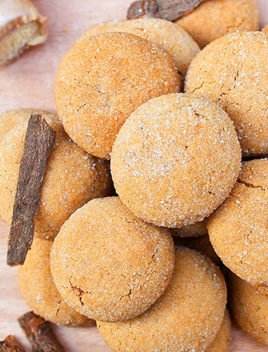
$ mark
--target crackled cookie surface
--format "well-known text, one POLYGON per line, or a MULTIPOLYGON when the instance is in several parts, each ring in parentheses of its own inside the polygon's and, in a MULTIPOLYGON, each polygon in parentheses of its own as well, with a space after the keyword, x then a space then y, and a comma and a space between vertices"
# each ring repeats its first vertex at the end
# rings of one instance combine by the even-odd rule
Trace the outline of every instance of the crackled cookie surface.
POLYGON ((156 225, 176 228, 189 225, 202 220, 213 212, 227 197, 237 178, 239 172, 241 155, 239 143, 232 123, 227 114, 215 104, 188 94, 171 94, 150 100, 135 111, 123 126, 114 144, 111 163, 112 175, 116 190, 122 201, 134 214, 146 221, 156 225))
MULTIPOLYGON (((35 225, 37 233, 46 238, 51 238, 55 237, 61 226, 70 215, 78 208, 90 200, 97 197, 101 197, 109 194, 111 187, 111 181, 109 167, 107 163, 88 154, 72 142, 68 136, 63 132, 62 126, 54 115, 44 114, 45 119, 56 132, 56 141, 52 152, 49 159, 47 168, 41 190, 39 208, 35 220, 35 225)), ((29 120, 25 119, 5 135, 0 145, 0 201, 1 203, 0 212, 2 219, 8 223, 11 223, 14 202, 19 173, 20 160, 22 156, 28 121, 29 120)))
POLYGON ((57 290, 53 281, 50 269, 50 253, 53 242, 36 238, 35 237, 31 248, 28 253, 24 265, 19 268, 19 286, 21 294, 26 303, 34 312, 47 320, 57 324, 72 326, 90 325, 94 325, 94 322, 76 312, 73 308, 69 307, 64 301, 57 290))
POLYGON ((178 91, 180 90, 180 78, 177 72, 175 64, 170 54, 154 44, 140 37, 127 33, 105 33, 95 36, 85 33, 74 45, 67 54, 60 65, 55 85, 56 107, 65 129, 70 136, 78 145, 89 153, 102 158, 109 159, 113 143, 121 127, 132 112, 143 103, 154 97, 178 91))
POLYGON ((213 341, 207 349, 206 352, 227 352, 228 348, 231 338, 231 323, 229 314, 227 310, 226 310, 223 322, 221 327, 218 333, 213 341))
POLYGON ((161 229, 143 222, 130 213, 116 196, 91 201, 72 215, 63 226, 54 243, 51 259, 52 272, 56 286, 65 300, 79 312, 93 319, 104 321, 120 321, 132 318, 142 313, 152 305, 164 292, 170 280, 174 265, 174 246, 169 230, 161 229))
POLYGON ((187 31, 202 48, 211 42, 221 37, 226 34, 237 30, 242 31, 255 31, 259 29, 259 16, 257 6, 255 0, 210 0, 203 3, 191 13, 183 17, 176 22, 178 24, 187 31))
POLYGON ((86 32, 89 34, 94 35, 105 32, 125 32, 133 34, 148 40, 161 47, 171 54, 175 62, 178 71, 184 75, 186 74, 188 67, 192 60, 200 50, 197 44, 190 36, 190 35, 179 26, 171 22, 159 19, 147 18, 145 19, 140 19, 128 21, 118 21, 106 22, 106 23, 93 26, 86 32))
POLYGON ((208 230, 211 242, 216 252, 228 268, 238 276, 254 285, 264 287, 268 286, 268 262, 267 258, 268 246, 267 232, 268 212, 268 159, 260 159, 244 163, 243 167, 236 184, 232 191, 230 196, 209 219, 208 226, 208 230))
POLYGON ((207 98, 222 105, 234 122, 241 144, 244 156, 264 155, 268 153, 268 72, 267 68, 268 64, 268 38, 266 34, 261 32, 235 32, 219 39, 208 46, 193 60, 188 71, 186 79, 186 92, 207 98))
POLYGON ((218 268, 207 258, 195 251, 183 247, 179 247, 176 252, 175 269, 170 283, 164 294, 148 311, 136 318, 128 321, 116 323, 111 323, 97 322, 98 328, 102 336, 113 351, 122 352, 129 350, 133 352, 139 352, 144 350, 144 346, 146 346, 146 352, 163 351, 167 352, 182 351, 193 351, 200 352, 205 350, 213 341, 222 324, 225 310, 226 300, 226 288, 224 280, 218 268))
POLYGON ((246 282, 234 275, 232 275, 230 289, 230 295, 231 307, 233 316, 237 323, 245 332, 253 337, 260 342, 268 345, 268 295, 263 294, 246 282))

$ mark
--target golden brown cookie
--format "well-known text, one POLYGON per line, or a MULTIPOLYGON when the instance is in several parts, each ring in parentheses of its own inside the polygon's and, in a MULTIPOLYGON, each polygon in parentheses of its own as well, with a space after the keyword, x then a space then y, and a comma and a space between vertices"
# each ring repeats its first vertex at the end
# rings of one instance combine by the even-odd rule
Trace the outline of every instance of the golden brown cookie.
POLYGON ((234 122, 241 144, 244 156, 264 155, 268 153, 268 70, 266 69, 268 65, 268 37, 264 33, 258 32, 237 32, 228 35, 215 41, 208 46, 196 56, 189 68, 186 79, 186 92, 207 98, 222 105, 234 122))
POLYGON ((148 222, 160 226, 177 228, 201 221, 208 216, 225 200, 232 188, 237 178, 239 172, 241 155, 239 143, 232 122, 224 111, 215 104, 188 94, 170 94, 151 100, 136 110, 126 122, 119 133, 113 148, 111 164, 112 176, 116 190, 122 201, 135 215, 148 222))
POLYGON ((178 24, 189 33, 202 48, 211 42, 221 37, 226 34, 237 30, 242 31, 255 31, 259 29, 259 14, 255 0, 210 0, 203 3, 191 13, 183 17, 176 22, 178 24))
POLYGON ((20 267, 18 272, 20 293, 27 304, 36 314, 41 316, 45 319, 54 323, 62 325, 74 326, 89 325, 94 325, 94 322, 76 312, 73 308, 69 307, 64 301, 57 290, 53 281, 50 269, 50 253, 53 242, 36 238, 35 237, 31 248, 28 253, 24 265, 20 267))
POLYGON ((51 268, 56 286, 64 299, 79 312, 91 318, 106 321, 120 321, 132 318, 144 312, 163 294, 170 280, 174 265, 174 245, 169 231, 165 229, 160 229, 145 223, 132 215, 117 197, 108 197, 106 198, 93 200, 75 212, 62 227, 54 243, 51 258, 51 268))
POLYGON ((246 282, 234 275, 232 275, 230 287, 230 295, 231 307, 233 316, 237 323, 245 332, 253 337, 260 342, 268 345, 268 296, 261 293, 255 288, 246 282))
MULTIPOLYGON (((72 142, 69 138, 63 131, 62 126, 53 115, 44 115, 49 124, 57 131, 56 141, 48 163, 45 176, 41 190, 40 203, 39 209, 35 218, 36 232, 47 238, 51 238, 55 237, 60 228, 67 218, 78 208, 90 200, 97 197, 102 197, 109 194, 111 187, 111 181, 108 163, 93 157, 85 152, 72 142)), ((7 133, 4 137, 0 145, 0 212, 2 219, 8 223, 11 223, 14 202, 19 172, 20 161, 22 156, 28 121, 27 118, 7 133)))
POLYGON ((111 323, 97 322, 98 328, 102 336, 114 352, 124 352, 128 350, 132 352, 137 352, 144 351, 144 346, 146 346, 146 352, 165 351, 165 352, 184 351, 193 351, 200 352, 205 350, 212 342, 220 328, 223 320, 226 302, 226 288, 224 280, 218 268, 207 258, 195 251, 183 247, 179 247, 176 252, 176 259, 174 272, 170 284, 164 294, 150 309, 140 316, 134 319, 128 321, 116 323, 111 323))
POLYGON ((172 236, 175 237, 187 238, 204 236, 207 235, 207 226, 206 228, 207 219, 204 220, 191 225, 181 227, 181 228, 172 229, 171 232, 172 236))
POLYGON ((208 235, 203 235, 205 236, 198 237, 186 238, 178 237, 174 238, 175 245, 178 245, 187 247, 198 251, 210 258, 212 261, 218 265, 222 263, 220 259, 217 255, 213 247, 212 246, 208 235))
POLYGON ((68 134, 79 146, 91 154, 106 159, 110 159, 110 154, 115 138, 121 127, 132 112, 143 103, 154 97, 174 92, 180 91, 180 78, 178 74, 172 57, 165 51, 149 41, 128 33, 104 33, 97 36, 92 36, 86 32, 75 44, 66 55, 60 65, 55 86, 56 105, 58 113, 68 134))
POLYGON ((140 19, 128 21, 114 21, 96 25, 91 27, 87 32, 87 34, 94 35, 106 32, 124 32, 133 34, 148 40, 153 43, 161 47, 171 54, 179 72, 185 75, 192 60, 200 50, 198 46, 186 31, 177 25, 171 22, 159 19, 147 18, 145 19, 140 19))
POLYGON ((268 25, 267 25, 261 30, 265 33, 268 33, 268 25))
POLYGON ((227 352, 231 337, 231 323, 229 314, 227 310, 226 310, 223 322, 221 327, 218 333, 213 341, 207 349, 206 352, 227 352))
POLYGON ((211 242, 216 252, 227 267, 238 276, 254 285, 261 286, 268 286, 268 262, 267 258, 268 248, 267 230, 268 216, 268 159, 259 159, 246 162, 243 166, 237 182, 229 197, 210 218, 208 224, 208 229, 211 242))

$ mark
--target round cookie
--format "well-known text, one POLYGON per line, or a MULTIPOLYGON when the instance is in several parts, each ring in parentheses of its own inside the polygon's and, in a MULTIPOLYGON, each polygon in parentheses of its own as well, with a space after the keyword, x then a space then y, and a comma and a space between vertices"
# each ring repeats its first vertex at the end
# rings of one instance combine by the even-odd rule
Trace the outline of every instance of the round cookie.
POLYGON ((131 115, 122 128, 113 147, 111 164, 112 176, 116 190, 122 201, 135 215, 148 222, 160 226, 177 228, 201 221, 208 216, 225 200, 232 188, 237 178, 239 172, 241 155, 239 143, 232 123, 227 114, 215 104, 188 94, 171 94, 153 99, 140 107, 131 115))
POLYGON ((244 163, 238 180, 229 197, 210 218, 208 224, 208 230, 211 242, 216 252, 227 267, 238 276, 252 284, 258 286, 268 286, 268 263, 267 259, 268 245, 267 233, 268 211, 268 159, 259 159, 244 163))
POLYGON ((57 290, 53 281, 50 269, 50 253, 53 242, 36 238, 35 237, 31 248, 28 253, 24 264, 19 269, 18 275, 20 292, 27 305, 37 314, 47 320, 57 324, 71 326, 94 325, 94 322, 76 312, 73 308, 69 307, 64 301, 57 290))
POLYGON ((170 280, 174 265, 174 245, 169 231, 165 229, 160 229, 145 223, 131 214, 118 197, 105 198, 93 200, 75 212, 62 227, 54 243, 51 258, 51 268, 55 283, 63 298, 78 311, 92 319, 104 321, 120 321, 132 318, 144 312, 163 294, 170 280))
POLYGON ((114 352, 124 352, 128 350, 134 352, 141 352, 146 345, 146 352, 163 351, 167 352, 182 351, 193 351, 200 352, 205 350, 212 342, 220 328, 223 320, 226 302, 226 288, 224 280, 218 268, 207 258, 197 252, 180 246, 176 251, 174 272, 170 284, 164 294, 148 311, 136 318, 128 321, 116 323, 111 323, 97 322, 97 326, 102 336, 114 352))
POLYGON ((192 12, 175 22, 178 24, 190 34, 199 45, 202 48, 211 42, 230 32, 237 30, 242 31, 254 31, 259 29, 259 15, 257 6, 255 0, 210 0, 203 3, 192 12))
POLYGON ((133 34, 148 40, 151 42, 164 49, 171 54, 178 70, 181 74, 185 75, 192 60, 200 50, 198 46, 186 31, 174 23, 160 19, 149 18, 141 19, 127 21, 114 21, 96 25, 91 27, 86 34, 95 35, 106 32, 124 32, 133 34))
POLYGON ((268 33, 268 25, 267 25, 261 30, 265 33, 268 33))
POLYGON ((260 342, 268 345, 268 296, 259 292, 258 290, 236 276, 232 275, 231 279, 230 290, 230 299, 232 312, 233 316, 240 328, 260 342))
POLYGON ((181 227, 181 228, 172 229, 171 232, 172 236, 175 237, 188 238, 195 237, 199 237, 207 235, 207 229, 206 225, 207 219, 204 220, 191 225, 181 227))
POLYGON ((227 352, 228 348, 231 338, 231 323, 229 314, 227 310, 226 310, 223 322, 221 327, 218 333, 213 341, 209 347, 207 348, 206 352, 227 352))
MULTIPOLYGON (((111 181, 108 163, 91 156, 75 145, 63 131, 62 125, 58 122, 57 118, 52 115, 43 115, 47 121, 56 132, 56 141, 48 162, 47 168, 41 190, 39 208, 35 218, 35 224, 36 232, 47 238, 51 238, 55 237, 65 220, 78 208, 90 200, 97 197, 102 197, 109 194, 111 187, 111 181)), ((0 145, 0 213, 3 220, 10 224, 11 222, 14 202, 19 173, 20 161, 22 156, 28 121, 25 119, 5 135, 0 145)))
POLYGON ((210 258, 213 262, 218 265, 222 264, 220 259, 217 255, 213 247, 212 246, 208 235, 205 235, 200 237, 186 238, 178 237, 174 238, 175 245, 178 245, 187 247, 198 251, 210 258))
POLYGON ((57 111, 63 123, 65 129, 72 139, 83 149, 93 155, 106 159, 110 159, 110 154, 115 138, 121 127, 132 112, 143 103, 154 97, 178 91, 180 90, 180 78, 178 74, 172 57, 165 51, 149 41, 128 33, 105 33, 94 36, 86 33, 75 44, 66 55, 60 65, 55 85, 55 92, 57 111))
POLYGON ((186 92, 207 98, 222 105, 234 123, 240 140, 242 149, 244 156, 264 155, 268 153, 268 73, 267 69, 268 63, 268 38, 266 34, 259 32, 235 32, 219 39, 213 42, 198 54, 192 62, 188 71, 186 79, 186 92))

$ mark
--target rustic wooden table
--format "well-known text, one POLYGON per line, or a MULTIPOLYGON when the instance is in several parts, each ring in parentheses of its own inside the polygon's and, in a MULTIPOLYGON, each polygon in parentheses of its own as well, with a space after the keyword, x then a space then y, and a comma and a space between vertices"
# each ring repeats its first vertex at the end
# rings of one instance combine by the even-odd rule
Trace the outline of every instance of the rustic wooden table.
MULTIPOLYGON (((45 45, 34 49, 25 54, 21 59, 0 71, 0 112, 11 108, 32 107, 54 111, 53 97, 53 84, 58 64, 61 58, 72 43, 87 27, 94 23, 116 18, 124 17, 131 0, 82 0, 74 2, 69 0, 35 0, 36 4, 42 13, 49 18, 48 28, 49 32, 49 38, 45 45)), ((18 290, 16 279, 16 269, 5 266, 6 246, 8 227, 0 222, 0 237, 1 241, 0 250, 0 340, 9 334, 15 334, 27 346, 27 342, 20 330, 16 320, 18 316, 29 309, 21 299, 18 290)), ((77 329, 57 327, 56 332, 66 348, 66 352, 107 352, 110 350, 105 345, 95 328, 85 329, 77 329)), ((234 327, 232 343, 229 351, 240 352, 268 352, 268 348, 258 344, 234 327)), ((268 0, 258 0, 262 16, 262 23, 268 23, 268 0)))

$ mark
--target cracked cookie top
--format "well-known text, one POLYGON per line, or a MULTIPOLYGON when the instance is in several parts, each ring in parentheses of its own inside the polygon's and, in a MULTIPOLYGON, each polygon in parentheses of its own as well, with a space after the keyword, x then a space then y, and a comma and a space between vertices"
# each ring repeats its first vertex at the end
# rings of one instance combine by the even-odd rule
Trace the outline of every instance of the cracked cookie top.
POLYGON ((195 57, 189 68, 186 79, 186 91, 195 95, 204 97, 220 104, 226 111, 234 122, 240 141, 244 156, 266 155, 268 152, 268 69, 268 38, 267 34, 260 32, 235 32, 219 39, 209 45, 195 57))
POLYGON ((180 91, 181 81, 172 56, 166 51, 145 39, 128 33, 103 33, 93 37, 87 31, 74 45, 67 54, 60 65, 55 85, 55 94, 57 111, 69 136, 83 149, 95 156, 106 159, 110 159, 110 154, 114 140, 121 127, 132 112, 143 103, 156 96, 180 91))
POLYGON ((268 238, 267 240, 268 226, 268 159, 260 159, 247 162, 244 164, 236 184, 232 191, 230 196, 210 218, 208 224, 208 230, 211 242, 216 252, 228 268, 238 276, 244 280, 260 288, 268 286, 268 261, 267 257, 268 249, 268 238))
POLYGON ((54 284, 50 269, 50 253, 52 245, 52 241, 43 240, 35 237, 31 248, 28 252, 24 265, 19 268, 19 286, 22 297, 30 308, 37 314, 43 317, 43 318, 56 324, 71 326, 85 326, 93 325, 94 321, 90 320, 86 317, 77 313, 74 309, 67 305, 59 293, 54 284))
POLYGON ((81 313, 93 319, 104 321, 120 321, 132 318, 142 313, 152 305, 164 292, 170 280, 174 265, 174 245, 169 231, 145 223, 131 214, 117 197, 106 198, 93 200, 75 212, 66 222, 57 236, 52 250, 51 261, 52 272, 56 286, 67 303, 81 313))
POLYGON ((143 351, 150 352, 163 351, 167 352, 182 351, 205 351, 215 338, 222 325, 225 311, 227 295, 225 281, 219 269, 206 257, 195 251, 180 246, 176 251, 175 258, 175 267, 173 275, 169 285, 162 297, 148 310, 143 314, 135 318, 124 322, 112 323, 97 322, 97 326, 102 336, 113 351, 122 352, 128 351, 135 352, 139 352, 143 351))
POLYGON ((228 196, 239 174, 241 159, 241 152, 237 136, 232 122, 224 110, 217 105, 205 99, 196 97, 189 94, 169 94, 151 100, 140 107, 131 115, 122 128, 118 135, 113 148, 111 162, 112 176, 116 190, 122 201, 135 215, 148 222, 160 226, 175 228, 190 225, 202 220, 213 212, 228 196))

